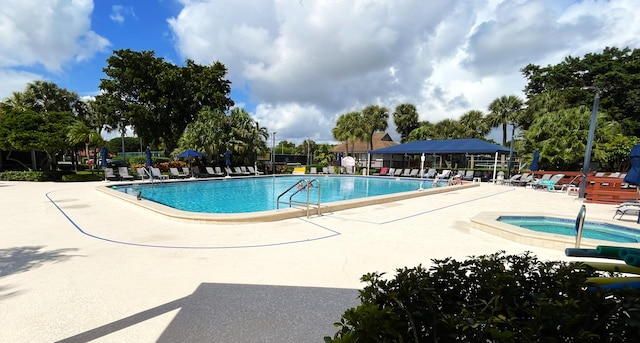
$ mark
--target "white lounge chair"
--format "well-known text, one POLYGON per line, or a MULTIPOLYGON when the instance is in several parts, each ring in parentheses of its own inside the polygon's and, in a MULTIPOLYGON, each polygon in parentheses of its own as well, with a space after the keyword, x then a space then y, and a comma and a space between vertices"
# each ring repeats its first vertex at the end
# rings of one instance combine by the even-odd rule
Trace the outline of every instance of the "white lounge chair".
POLYGON ((621 220, 624 215, 629 214, 637 215, 638 216, 637 221, 638 224, 640 224, 640 203, 635 203, 627 202, 629 203, 624 203, 616 208, 616 211, 613 217, 615 220, 617 215, 618 216, 617 220, 621 220))
POLYGON ((164 175, 160 172, 159 168, 157 168, 153 167, 152 169, 151 167, 152 175, 156 178, 157 178, 161 180, 168 179, 169 177, 168 175, 164 175))
POLYGON ((185 178, 189 176, 185 174, 178 171, 178 169, 174 167, 170 167, 169 169, 171 178, 185 178))
POLYGON ((126 167, 118 167, 118 172, 121 180, 133 180, 134 178, 133 176, 128 173, 128 168, 126 167))
POLYGON ((251 166, 247 166, 247 168, 250 173, 250 174, 257 175, 264 175, 264 172, 258 170, 251 166))
POLYGON ((206 170, 208 175, 211 176, 224 176, 225 174, 221 171, 219 167, 215 167, 218 169, 216 170, 215 171, 213 167, 205 167, 206 170))
POLYGON ((136 168, 137 175, 143 180, 146 179, 151 179, 152 177, 152 176, 149 171, 148 171, 144 168, 136 168))

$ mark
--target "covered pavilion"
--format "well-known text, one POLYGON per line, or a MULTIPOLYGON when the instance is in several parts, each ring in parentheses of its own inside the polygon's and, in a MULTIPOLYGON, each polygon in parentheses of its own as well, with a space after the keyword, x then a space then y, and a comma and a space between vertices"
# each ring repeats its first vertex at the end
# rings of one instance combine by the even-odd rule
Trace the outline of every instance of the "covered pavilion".
POLYGON ((420 156, 425 156, 425 167, 454 169, 461 168, 482 168, 497 167, 499 155, 502 166, 510 152, 509 148, 478 139, 427 140, 412 141, 407 143, 369 151, 372 168, 385 166, 397 168, 410 168, 415 162, 420 163, 420 156))

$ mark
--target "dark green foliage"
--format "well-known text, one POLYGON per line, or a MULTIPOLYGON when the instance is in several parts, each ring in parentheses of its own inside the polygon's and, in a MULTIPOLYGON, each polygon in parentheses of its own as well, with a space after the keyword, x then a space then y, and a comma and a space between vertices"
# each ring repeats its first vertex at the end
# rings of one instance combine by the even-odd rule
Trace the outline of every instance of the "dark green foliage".
POLYGON ((421 266, 398 269, 395 278, 388 280, 380 273, 369 273, 361 279, 368 284, 360 293, 362 304, 345 312, 337 326, 339 330, 333 338, 325 338, 326 342, 578 342, 631 342, 640 340, 640 304, 637 290, 624 289, 613 291, 587 289, 586 279, 601 273, 575 263, 540 261, 529 253, 518 255, 506 255, 502 252, 461 261, 452 259, 434 260, 435 266, 427 270, 421 266))

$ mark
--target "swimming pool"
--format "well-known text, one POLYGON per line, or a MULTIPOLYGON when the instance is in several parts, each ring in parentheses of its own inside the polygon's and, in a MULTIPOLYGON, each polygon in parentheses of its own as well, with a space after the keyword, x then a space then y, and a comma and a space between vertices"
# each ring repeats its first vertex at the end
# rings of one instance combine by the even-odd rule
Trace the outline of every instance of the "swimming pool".
MULTIPOLYGON (((543 216, 499 216, 498 221, 506 223, 539 232, 557 234, 575 237, 575 220, 543 216)), ((587 238, 606 241, 624 243, 638 243, 640 240, 640 231, 613 224, 585 221, 583 229, 582 237, 587 238)))
MULTIPOLYGON (((321 184, 321 205, 323 209, 332 211, 387 202, 470 187, 478 186, 474 184, 450 187, 433 187, 432 180, 422 182, 418 179, 410 179, 383 177, 343 176, 297 176, 227 178, 210 180, 195 180, 168 182, 117 184, 97 189, 139 205, 175 218, 199 221, 253 221, 276 220, 301 216, 299 207, 297 214, 286 214, 288 205, 280 205, 280 210, 276 211, 276 199, 278 195, 301 179, 317 179, 321 184), (424 191, 418 191, 421 183, 424 191), (141 201, 135 200, 139 193, 141 201)), ((317 194, 314 186, 310 195, 311 202, 316 202, 317 194)), ((306 201, 306 192, 302 192, 293 200, 306 201)))

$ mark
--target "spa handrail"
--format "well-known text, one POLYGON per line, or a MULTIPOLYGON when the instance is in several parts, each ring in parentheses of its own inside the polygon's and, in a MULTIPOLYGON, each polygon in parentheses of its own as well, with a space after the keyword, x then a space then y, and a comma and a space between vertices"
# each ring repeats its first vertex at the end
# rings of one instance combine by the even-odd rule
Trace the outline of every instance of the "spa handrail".
POLYGON ((301 191, 306 190, 307 194, 306 198, 306 202, 302 203, 298 203, 306 206, 307 212, 307 217, 309 217, 309 212, 311 203, 310 200, 310 189, 315 186, 318 191, 318 196, 317 203, 312 204, 317 206, 317 215, 321 215, 320 202, 320 194, 321 196, 320 182, 316 179, 300 179, 283 192, 278 196, 276 202, 278 210, 280 203, 287 203, 280 200, 282 196, 283 196, 293 190, 295 191, 289 196, 288 206, 290 207, 295 203, 292 198, 301 191))

